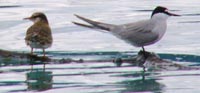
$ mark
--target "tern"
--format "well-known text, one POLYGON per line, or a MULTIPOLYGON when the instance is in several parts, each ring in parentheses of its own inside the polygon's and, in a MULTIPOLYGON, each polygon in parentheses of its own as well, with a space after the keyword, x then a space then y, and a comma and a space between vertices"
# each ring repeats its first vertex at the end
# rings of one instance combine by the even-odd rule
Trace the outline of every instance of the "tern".
POLYGON ((89 19, 75 14, 76 17, 90 24, 85 24, 77 22, 73 22, 74 24, 85 27, 95 29, 99 29, 107 31, 111 33, 121 39, 136 47, 142 47, 145 59, 146 59, 145 50, 144 46, 147 46, 153 44, 157 42, 162 38, 166 31, 167 25, 167 19, 171 16, 180 16, 180 15, 172 13, 170 13, 168 9, 165 7, 161 6, 157 6, 153 11, 150 19, 138 21, 136 22, 124 24, 118 25, 105 23, 92 20, 89 19))
POLYGON ((24 18, 26 21, 27 19, 33 21, 34 24, 27 29, 25 40, 26 44, 31 47, 31 55, 33 55, 33 50, 34 48, 38 49, 42 49, 43 51, 43 57, 45 57, 45 49, 51 47, 53 40, 50 26, 49 25, 47 18, 45 14, 41 12, 36 12, 32 14, 33 15, 27 18, 24 18))

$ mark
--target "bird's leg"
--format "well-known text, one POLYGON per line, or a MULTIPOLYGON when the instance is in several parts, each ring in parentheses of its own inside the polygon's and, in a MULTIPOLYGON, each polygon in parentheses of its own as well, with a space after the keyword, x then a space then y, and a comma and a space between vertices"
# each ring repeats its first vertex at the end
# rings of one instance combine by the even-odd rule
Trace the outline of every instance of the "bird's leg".
POLYGON ((31 55, 33 55, 33 48, 31 48, 31 55))
MULTIPOLYGON (((30 60, 31 64, 31 73, 33 69, 32 56, 31 58, 31 62, 30 60)), ((31 46, 31 57, 33 54, 33 48, 31 46)))
POLYGON ((43 57, 45 57, 45 49, 43 49, 43 57))
MULTIPOLYGON (((43 47, 43 58, 45 58, 45 49, 43 47)), ((43 71, 45 71, 45 63, 44 61, 43 67, 43 71)))
POLYGON ((143 54, 144 58, 144 62, 142 64, 143 70, 145 73, 145 66, 143 65, 145 62, 147 58, 147 56, 144 46, 142 46, 143 54))
POLYGON ((146 60, 148 56, 147 55, 144 47, 142 45, 142 49, 145 60, 146 60))

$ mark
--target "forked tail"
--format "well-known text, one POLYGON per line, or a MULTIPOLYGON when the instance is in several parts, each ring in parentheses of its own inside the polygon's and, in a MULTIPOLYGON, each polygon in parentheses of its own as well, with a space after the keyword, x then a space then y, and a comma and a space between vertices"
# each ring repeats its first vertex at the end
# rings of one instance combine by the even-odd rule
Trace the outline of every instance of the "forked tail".
POLYGON ((77 25, 89 28, 95 29, 99 29, 109 31, 113 28, 115 27, 115 25, 109 24, 104 23, 91 20, 83 17, 75 14, 76 17, 90 24, 90 25, 85 24, 77 22, 71 22, 77 25))

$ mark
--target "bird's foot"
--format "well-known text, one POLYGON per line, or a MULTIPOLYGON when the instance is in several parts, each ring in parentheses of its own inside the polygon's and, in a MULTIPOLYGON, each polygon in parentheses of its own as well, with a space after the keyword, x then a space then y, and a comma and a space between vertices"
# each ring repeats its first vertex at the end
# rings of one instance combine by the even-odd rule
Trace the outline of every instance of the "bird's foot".
POLYGON ((139 51, 137 55, 133 58, 133 65, 141 67, 143 67, 146 62, 149 58, 151 58, 155 56, 155 54, 150 52, 144 51, 140 50, 142 51, 139 51), (145 55, 144 56, 144 54, 145 54, 145 55))
POLYGON ((152 53, 147 51, 140 50, 138 53, 138 55, 148 58, 152 53))
POLYGON ((50 58, 45 56, 41 56, 29 54, 27 57, 31 60, 34 61, 47 61, 52 60, 50 58))

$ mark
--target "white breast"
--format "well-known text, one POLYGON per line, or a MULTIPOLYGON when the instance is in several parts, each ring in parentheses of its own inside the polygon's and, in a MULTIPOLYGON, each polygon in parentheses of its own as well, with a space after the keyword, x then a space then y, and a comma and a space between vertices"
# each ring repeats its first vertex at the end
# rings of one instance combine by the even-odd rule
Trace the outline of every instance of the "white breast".
POLYGON ((169 16, 163 13, 160 13, 156 14, 152 17, 150 21, 156 25, 153 26, 155 26, 152 31, 158 34, 159 36, 158 40, 160 40, 162 38, 166 31, 167 25, 167 20, 169 16))

